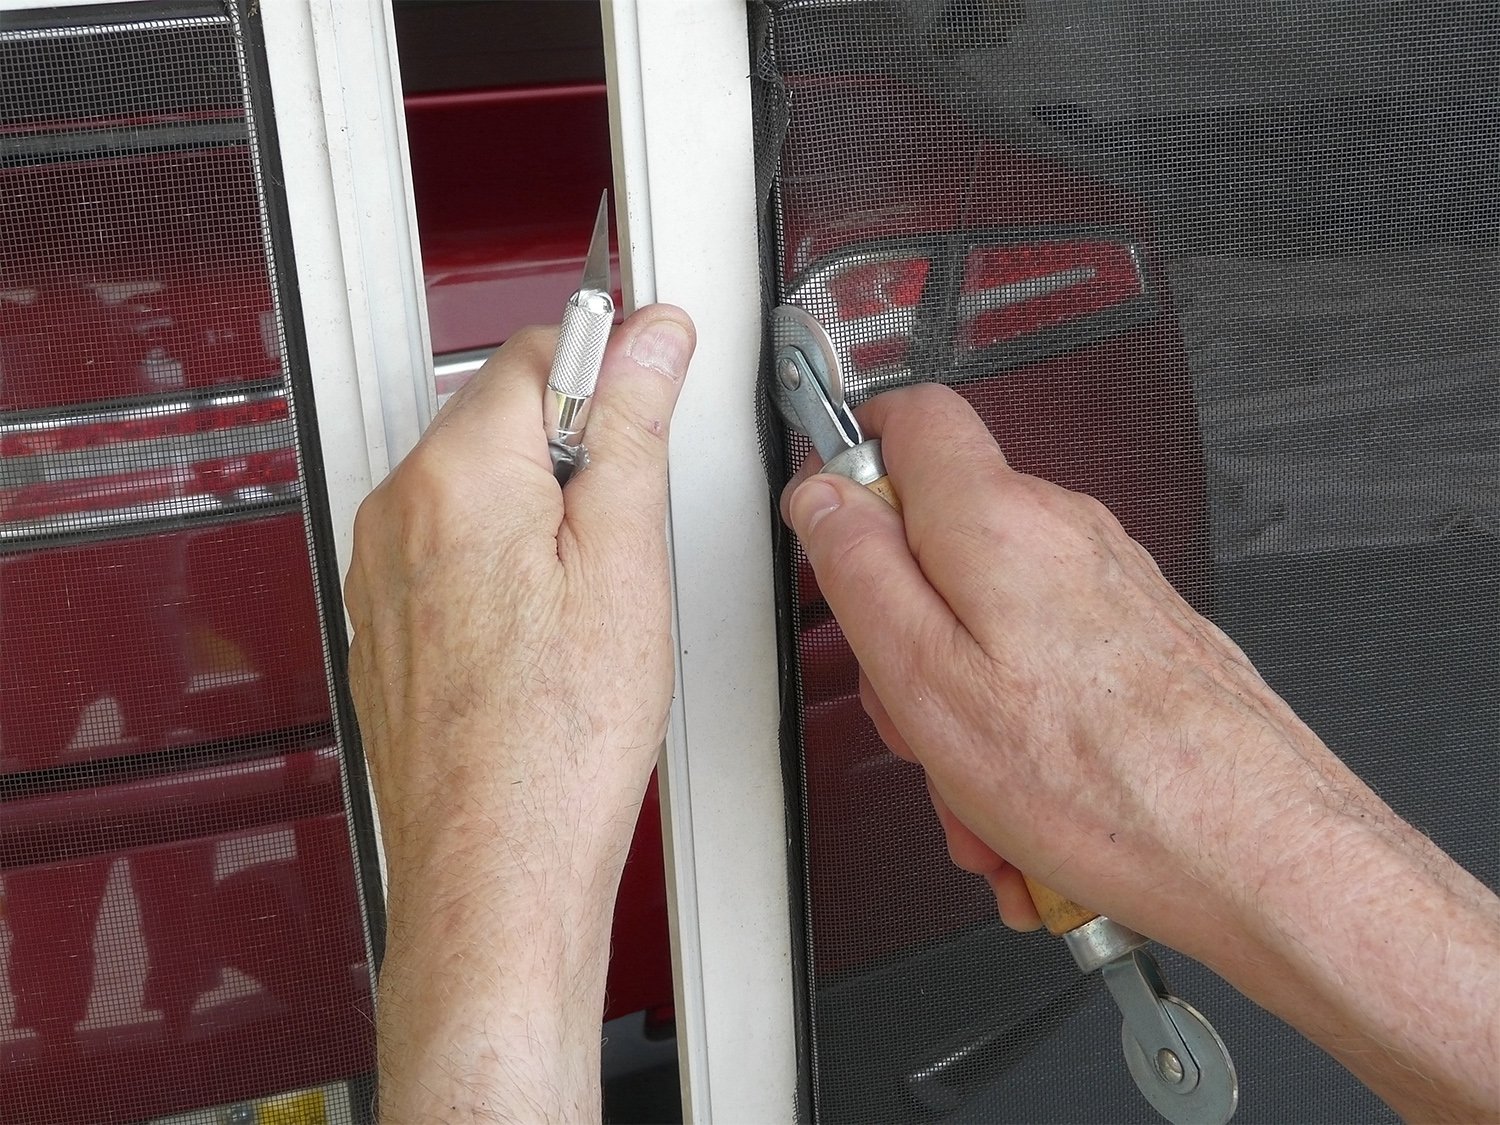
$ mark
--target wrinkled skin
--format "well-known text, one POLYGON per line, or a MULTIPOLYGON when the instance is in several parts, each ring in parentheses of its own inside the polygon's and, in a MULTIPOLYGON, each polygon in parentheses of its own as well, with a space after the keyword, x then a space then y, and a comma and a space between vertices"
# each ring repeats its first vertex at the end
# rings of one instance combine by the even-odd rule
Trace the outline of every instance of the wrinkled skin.
MULTIPOLYGON (((813 490, 844 485, 822 476, 788 491, 789 514, 816 547, 841 519, 863 519, 862 527, 811 559, 832 607, 861 661, 861 699, 892 752, 923 765, 956 864, 991 879, 1005 920, 1022 929, 1040 924, 1016 867, 1127 923, 1152 921, 1167 941, 1191 945, 1192 933, 1175 929, 1170 919, 1235 906, 1202 894, 1232 884, 1229 834, 1259 834, 1289 804, 1299 811, 1320 805, 1329 784, 1339 785, 1342 800, 1364 788, 1264 683, 1239 648, 1177 595, 1148 554, 1098 501, 1012 470, 967 403, 945 388, 929 385, 880 397, 863 414, 868 428, 881 436, 885 459, 905 504, 904 517, 867 504, 818 514, 813 490), (945 433, 943 455, 931 455, 933 433, 945 433), (1146 886, 1143 871, 1174 875, 1146 886)), ((1297 833, 1276 844, 1301 847, 1297 833)))
POLYGON ((454 1118, 446 1101, 538 1116, 598 1113, 598 1025, 608 947, 610 908, 646 784, 664 734, 674 675, 666 546, 666 446, 670 417, 693 346, 692 324, 680 310, 655 305, 632 316, 611 339, 587 431, 590 465, 561 489, 554 478, 542 423, 543 389, 557 335, 552 328, 520 332, 445 406, 421 441, 360 508, 345 599, 354 628, 349 675, 378 803, 388 873, 390 933, 379 998, 383 1114, 392 1121, 454 1118), (504 1062, 509 1079, 475 1066, 476 1054, 504 1062))
POLYGON ((922 766, 955 863, 986 878, 1008 923, 1029 929, 1040 923, 1021 873, 1203 961, 1331 1051, 1402 1112, 1425 1119, 1491 1120, 1500 1112, 1500 902, 1368 790, 1266 684, 1237 646, 1178 597, 1145 551, 1097 501, 1012 470, 969 404, 946 388, 930 384, 881 395, 860 412, 866 434, 878 436, 902 514, 853 482, 804 469, 783 494, 783 513, 801 537, 819 584, 861 664, 861 700, 891 751, 922 766), (1463 1059, 1451 1052, 1456 1038, 1471 1044, 1463 1059))
MULTIPOLYGON (((513 805, 520 816, 557 821, 567 832, 557 841, 572 850, 622 819, 633 825, 639 797, 662 739, 673 683, 665 538, 665 421, 650 401, 629 404, 643 419, 604 431, 616 400, 604 396, 594 409, 591 467, 563 492, 556 483, 540 426, 539 385, 496 378, 487 370, 452 398, 414 452, 367 499, 356 522, 357 555, 347 583, 349 613, 355 626, 350 673, 369 762, 381 795, 387 847, 400 851, 432 825, 456 818, 490 820, 513 805), (413 755, 403 748, 432 735, 447 739, 485 738, 501 757, 469 762, 413 755), (461 660, 433 660, 443 650, 464 654, 461 660)), ((512 338, 493 365, 498 368, 525 356, 536 374, 556 341, 551 330, 528 330, 512 338)))
MULTIPOLYGON (((790 485, 784 505, 865 674, 863 699, 892 750, 924 766, 956 862, 989 878, 1006 919, 1023 927, 1037 921, 1018 870, 1195 956, 1327 1049, 1410 1118, 1459 1121, 1500 1120, 1500 903, 1376 798, 1266 686, 1233 643, 1178 599, 1144 552, 1096 502, 1012 471, 974 413, 947 389, 923 386, 880 397, 862 410, 867 432, 880 436, 903 515, 848 480, 807 475, 790 485)), ((378 1003, 382 1116, 391 1122, 599 1118, 599 1033, 613 900, 642 792, 662 737, 672 686, 665 501, 667 428, 692 347, 692 327, 682 311, 661 306, 639 311, 612 338, 587 434, 592 467, 559 489, 542 434, 542 390, 556 337, 545 329, 520 334, 446 407, 422 442, 361 507, 346 595, 354 630, 350 674, 383 825, 390 925, 378 1003)))

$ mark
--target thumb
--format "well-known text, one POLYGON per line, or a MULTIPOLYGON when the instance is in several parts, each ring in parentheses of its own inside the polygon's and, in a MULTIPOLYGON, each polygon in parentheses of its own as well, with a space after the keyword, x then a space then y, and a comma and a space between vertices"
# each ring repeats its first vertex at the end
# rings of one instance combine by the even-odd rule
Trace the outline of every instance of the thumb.
POLYGON ((573 478, 564 490, 566 521, 581 541, 644 533, 661 539, 665 527, 667 442, 671 417, 695 346, 695 329, 686 312, 670 305, 650 305, 635 312, 613 334, 606 349, 583 440, 588 450, 588 467, 573 478))
POLYGON ((868 489, 844 477, 819 473, 796 485, 788 503, 789 520, 800 538, 822 592, 877 694, 897 712, 904 710, 898 704, 931 680, 927 669, 951 667, 950 650, 964 629, 927 580, 908 546, 901 515, 868 489))

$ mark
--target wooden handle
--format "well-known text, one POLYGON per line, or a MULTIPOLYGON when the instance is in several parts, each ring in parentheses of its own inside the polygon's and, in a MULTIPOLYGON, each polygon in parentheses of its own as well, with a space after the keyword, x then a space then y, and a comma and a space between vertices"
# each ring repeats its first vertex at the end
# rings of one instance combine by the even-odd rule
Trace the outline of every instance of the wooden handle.
POLYGON ((1061 935, 1069 932, 1098 917, 1097 913, 1075 903, 1026 875, 1025 881, 1034 903, 1043 922, 1052 934, 1061 935))
POLYGON ((900 502, 888 475, 884 475, 867 485, 867 487, 882 498, 899 514, 902 510, 900 502))

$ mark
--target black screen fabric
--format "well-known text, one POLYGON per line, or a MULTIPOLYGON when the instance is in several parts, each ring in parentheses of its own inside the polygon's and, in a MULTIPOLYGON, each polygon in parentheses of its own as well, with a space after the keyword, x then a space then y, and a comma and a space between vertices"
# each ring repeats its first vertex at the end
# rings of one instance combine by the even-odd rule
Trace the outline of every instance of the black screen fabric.
POLYGON ((372 973, 381 927, 368 801, 342 673, 345 642, 274 128, 253 4, 159 3, 0 13, 0 1122, 283 1122, 318 1125, 369 1120, 374 1057, 372 973))
MULTIPOLYGON (((1500 456, 1495 331, 1499 20, 1490 4, 1123 0, 912 0, 906 3, 772 2, 753 11, 771 295, 817 313, 839 345, 855 402, 888 386, 934 379, 955 385, 988 421, 1013 465, 1103 499, 1184 593, 1241 644, 1271 684, 1380 795, 1492 887, 1497 881, 1500 456)), ((1121 1061, 1118 1013, 1096 980, 1078 975, 1060 940, 1004 931, 983 882, 952 869, 918 771, 886 755, 857 701, 855 664, 801 557, 789 551, 785 579, 796 721, 788 726, 803 865, 810 1109, 819 1121, 1156 1121, 1121 1061)), ((1198 966, 1163 950, 1167 980, 1215 1023, 1240 1068, 1242 1121, 1384 1121, 1394 1116, 1334 1062, 1198 966)), ((772 436, 768 461, 795 468, 806 446, 772 436)))

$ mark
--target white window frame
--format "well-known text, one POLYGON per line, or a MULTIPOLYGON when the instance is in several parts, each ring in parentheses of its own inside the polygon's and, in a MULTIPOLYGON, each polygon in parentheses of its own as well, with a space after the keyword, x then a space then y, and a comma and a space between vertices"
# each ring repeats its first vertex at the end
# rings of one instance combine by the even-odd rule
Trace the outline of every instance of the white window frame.
POLYGON ((339 574, 347 574, 351 558, 353 522, 358 505, 412 447, 436 411, 431 352, 391 7, 385 0, 263 0, 260 6, 281 161, 289 186, 287 205, 339 574))
POLYGON ((779 742, 779 684, 769 496, 758 444, 755 404, 761 329, 748 27, 745 0, 603 0, 605 43, 626 302, 631 309, 658 299, 685 307, 698 327, 698 349, 674 418, 670 460, 670 514, 680 689, 671 715, 661 777, 685 1120, 698 1122, 795 1121, 797 1068, 786 805, 779 742))

